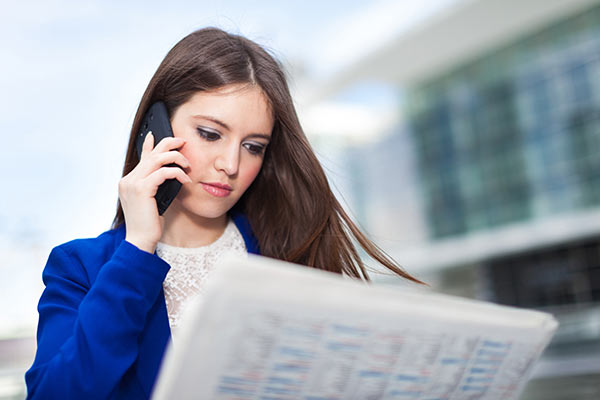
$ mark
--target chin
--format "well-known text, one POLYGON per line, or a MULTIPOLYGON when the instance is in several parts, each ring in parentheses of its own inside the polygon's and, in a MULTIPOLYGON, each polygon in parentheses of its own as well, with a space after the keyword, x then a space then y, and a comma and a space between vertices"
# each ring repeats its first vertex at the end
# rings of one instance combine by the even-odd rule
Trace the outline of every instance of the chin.
POLYGON ((180 203, 178 208, 185 213, 191 214, 202 218, 211 219, 216 219, 222 217, 232 208, 235 203, 230 205, 228 204, 209 204, 213 202, 203 202, 200 200, 196 200, 191 204, 185 201, 180 203))

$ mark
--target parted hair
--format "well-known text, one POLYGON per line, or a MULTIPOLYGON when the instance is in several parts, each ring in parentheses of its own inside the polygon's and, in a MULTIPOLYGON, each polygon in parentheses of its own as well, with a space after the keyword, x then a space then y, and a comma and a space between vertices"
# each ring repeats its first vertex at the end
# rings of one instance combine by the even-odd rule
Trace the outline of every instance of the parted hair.
MULTIPOLYGON (((288 86, 283 66, 261 46, 242 36, 229 33, 217 28, 205 28, 193 32, 181 40, 169 51, 147 86, 136 113, 131 131, 123 173, 123 177, 132 171, 139 161, 135 148, 136 133, 148 108, 156 101, 164 101, 170 115, 199 91, 212 91, 231 84, 257 85, 267 97, 274 121, 271 140, 266 150, 261 170, 253 183, 233 208, 245 214, 256 237, 262 255, 368 280, 367 268, 358 251, 358 245, 372 258, 391 271, 414 282, 422 283, 407 273, 390 257, 369 239, 350 218, 332 192, 325 174, 301 127, 288 86)), ((124 223, 123 211, 119 201, 112 227, 116 228, 124 223)))

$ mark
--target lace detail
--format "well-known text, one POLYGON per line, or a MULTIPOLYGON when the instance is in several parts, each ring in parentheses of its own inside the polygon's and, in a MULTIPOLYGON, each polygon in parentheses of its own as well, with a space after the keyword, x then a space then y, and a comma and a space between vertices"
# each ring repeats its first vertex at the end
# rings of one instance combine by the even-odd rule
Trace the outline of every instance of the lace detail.
POLYGON ((159 242, 156 249, 157 255, 171 266, 163 284, 169 321, 173 336, 178 326, 183 309, 190 299, 203 293, 206 281, 210 276, 218 259, 226 252, 231 251, 238 255, 247 256, 247 252, 243 238, 234 223, 230 220, 223 234, 216 241, 209 245, 196 248, 184 248, 172 246, 159 242))

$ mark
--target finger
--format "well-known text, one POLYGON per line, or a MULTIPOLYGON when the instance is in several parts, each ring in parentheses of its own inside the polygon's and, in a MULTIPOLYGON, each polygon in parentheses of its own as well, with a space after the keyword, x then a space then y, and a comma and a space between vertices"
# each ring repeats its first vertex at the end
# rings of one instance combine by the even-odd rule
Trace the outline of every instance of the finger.
POLYGON ((168 179, 176 179, 182 184, 192 183, 192 181, 189 177, 181 168, 175 167, 163 167, 150 174, 147 178, 147 184, 157 190, 158 186, 168 179))
POLYGON ((175 163, 182 168, 189 168, 191 164, 188 159, 179 152, 174 150, 161 153, 153 153, 145 155, 143 159, 132 172, 139 177, 144 178, 161 168, 169 164, 175 163))
POLYGON ((145 155, 152 151, 152 150, 154 146, 154 137, 152 133, 152 131, 149 131, 144 139, 143 146, 142 144, 142 149, 141 158, 145 157, 145 155))
POLYGON ((189 168, 191 165, 190 161, 181 153, 177 151, 172 150, 156 155, 156 164, 155 168, 160 168, 158 167, 164 166, 168 164, 175 163, 183 168, 189 168))
POLYGON ((154 152, 163 152, 178 149, 185 144, 185 139, 178 137, 166 137, 161 140, 156 146, 154 152))

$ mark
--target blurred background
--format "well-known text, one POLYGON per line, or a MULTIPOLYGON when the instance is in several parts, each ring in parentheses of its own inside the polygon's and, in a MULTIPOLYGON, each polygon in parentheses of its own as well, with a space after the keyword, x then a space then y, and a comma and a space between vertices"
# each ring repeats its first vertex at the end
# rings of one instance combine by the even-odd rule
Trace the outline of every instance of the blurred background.
MULTIPOLYGON (((117 191, 130 125, 145 86, 167 51, 182 37, 198 27, 217 26, 246 36, 271 49, 287 68, 301 121, 338 195, 361 226, 411 273, 430 283, 436 291, 553 313, 562 324, 524 392, 523 399, 600 399, 600 0, 553 0, 305 1, 301 2, 243 1, 53 1, 1 2, 0 46, 3 55, 0 65, 0 175, 3 185, 0 214, 0 399, 19 399, 25 396, 23 375, 33 359, 42 270, 51 247, 74 238, 96 236, 109 228, 116 208, 117 191)), ((402 286, 398 279, 375 273, 375 281, 402 286)))

